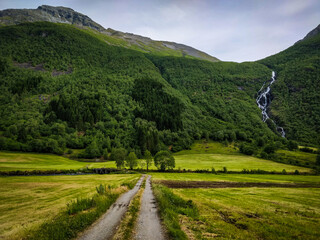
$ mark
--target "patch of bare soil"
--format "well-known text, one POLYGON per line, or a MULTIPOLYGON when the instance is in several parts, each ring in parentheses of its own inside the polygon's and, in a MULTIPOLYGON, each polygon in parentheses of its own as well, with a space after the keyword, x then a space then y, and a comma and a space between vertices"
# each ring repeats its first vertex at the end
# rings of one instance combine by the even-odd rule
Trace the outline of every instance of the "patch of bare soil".
POLYGON ((70 66, 67 71, 58 71, 54 69, 52 72, 52 76, 56 76, 70 74, 74 71, 73 70, 70 66))
POLYGON ((43 68, 43 64, 39 64, 35 66, 34 66, 30 63, 20 63, 14 62, 13 64, 14 66, 26 69, 31 69, 37 71, 45 71, 44 66, 43 68))
POLYGON ((202 181, 180 181, 166 180, 163 180, 159 181, 154 181, 155 183, 159 183, 164 185, 170 188, 243 188, 254 187, 267 188, 271 187, 280 188, 320 188, 320 184, 298 183, 286 183, 264 182, 224 182, 202 181))

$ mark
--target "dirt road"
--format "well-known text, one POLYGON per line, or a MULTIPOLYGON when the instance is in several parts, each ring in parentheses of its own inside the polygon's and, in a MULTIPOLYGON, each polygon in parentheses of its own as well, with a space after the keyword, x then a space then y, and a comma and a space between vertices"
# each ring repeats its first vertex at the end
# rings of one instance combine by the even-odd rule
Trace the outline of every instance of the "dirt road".
POLYGON ((160 220, 157 210, 156 202, 152 190, 150 180, 150 176, 147 177, 146 183, 144 192, 142 198, 140 213, 137 224, 136 233, 135 239, 148 240, 163 240, 165 239, 160 220))
POLYGON ((99 220, 94 223, 91 227, 78 237, 78 240, 104 240, 111 239, 115 233, 116 229, 120 222, 122 217, 126 212, 129 204, 131 200, 138 191, 141 186, 142 182, 143 182, 144 176, 142 176, 134 188, 127 192, 122 195, 99 220))

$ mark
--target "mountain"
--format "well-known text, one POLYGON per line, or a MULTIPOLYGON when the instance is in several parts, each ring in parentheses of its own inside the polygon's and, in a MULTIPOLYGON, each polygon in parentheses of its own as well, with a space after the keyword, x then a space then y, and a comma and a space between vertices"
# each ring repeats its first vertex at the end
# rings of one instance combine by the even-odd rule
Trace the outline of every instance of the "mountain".
POLYGON ((279 53, 261 60, 257 61, 276 71, 277 79, 272 89, 273 99, 270 108, 270 112, 273 118, 282 126, 286 129, 288 139, 294 139, 304 143, 320 144, 320 55, 320 41, 319 26, 318 26, 297 43, 285 50, 279 53))
MULTIPOLYGON (((44 21, 26 22, 0 27, 0 149, 41 152, 63 153, 69 148, 77 150, 78 157, 92 158, 101 156, 103 152, 121 148, 135 152, 140 158, 148 148, 153 154, 162 149, 176 151, 189 148, 195 139, 208 138, 222 142, 245 141, 255 147, 261 147, 265 143, 287 144, 288 140, 296 140, 303 144, 319 145, 319 101, 319 34, 298 43, 284 51, 256 62, 237 63, 204 61, 190 56, 178 57, 172 52, 162 51, 143 51, 124 37, 128 35, 112 30, 99 30, 83 26, 93 24, 83 15, 75 15, 63 17, 72 23, 78 21, 77 25, 44 21), (265 83, 271 81, 272 71, 276 71, 276 80, 271 87, 272 101, 267 112, 277 124, 285 129, 288 139, 282 138, 269 121, 263 123, 261 112, 256 103, 257 93, 265 83)), ((145 44, 155 42, 147 38, 129 34, 130 38, 145 44)), ((10 21, 18 22, 20 18, 13 15, 10 21)), ((160 42, 167 44, 167 48, 175 48, 170 42, 160 42)), ((48 11, 39 10, 44 15, 48 11)))
POLYGON ((219 61, 218 59, 191 47, 185 45, 172 42, 160 41, 155 41, 149 38, 129 33, 125 33, 111 29, 112 28, 105 29, 87 16, 77 12, 70 8, 62 7, 54 7, 46 5, 42 5, 35 9, 7 9, 0 12, 0 25, 14 25, 26 22, 32 22, 45 21, 49 22, 71 24, 80 28, 91 29, 98 31, 93 33, 98 35, 105 40, 108 44, 113 45, 120 46, 144 52, 170 56, 197 58, 214 62, 219 61))
POLYGON ((261 112, 255 103, 254 96, 261 86, 271 75, 271 71, 261 63, 240 63, 211 62, 193 59, 153 55, 108 44, 101 38, 90 32, 79 29, 71 25, 41 22, 0 27, 0 87, 2 93, 0 99, 0 149, 61 153, 67 148, 85 149, 83 157, 97 157, 106 148, 110 152, 114 148, 124 147, 130 151, 136 151, 139 156, 147 149, 154 153, 168 145, 174 152, 189 147, 195 139, 206 137, 221 141, 248 140, 263 136, 267 139, 282 138, 270 130, 267 125, 261 121, 261 112))

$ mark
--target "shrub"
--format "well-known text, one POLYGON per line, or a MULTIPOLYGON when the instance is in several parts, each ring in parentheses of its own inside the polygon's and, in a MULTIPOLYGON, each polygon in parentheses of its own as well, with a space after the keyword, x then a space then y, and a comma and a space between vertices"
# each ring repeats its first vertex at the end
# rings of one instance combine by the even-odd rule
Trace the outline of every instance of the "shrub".
POLYGON ((242 143, 239 148, 240 152, 247 155, 251 155, 253 154, 255 150, 254 147, 249 144, 245 143, 242 143))
POLYGON ((162 171, 164 171, 167 169, 173 169, 175 166, 175 160, 173 156, 170 152, 166 151, 161 151, 157 153, 154 158, 154 163, 157 168, 162 171))

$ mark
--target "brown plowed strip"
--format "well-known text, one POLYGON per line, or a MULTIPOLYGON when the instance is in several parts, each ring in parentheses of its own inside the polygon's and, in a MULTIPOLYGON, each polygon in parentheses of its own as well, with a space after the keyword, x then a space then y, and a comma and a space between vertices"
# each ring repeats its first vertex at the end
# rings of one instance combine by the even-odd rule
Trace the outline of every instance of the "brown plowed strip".
POLYGON ((177 181, 167 180, 164 180, 160 181, 154 181, 152 182, 162 184, 170 188, 240 188, 257 187, 266 188, 264 187, 286 188, 320 188, 320 184, 298 183, 287 183, 265 182, 224 182, 202 181, 177 181))

